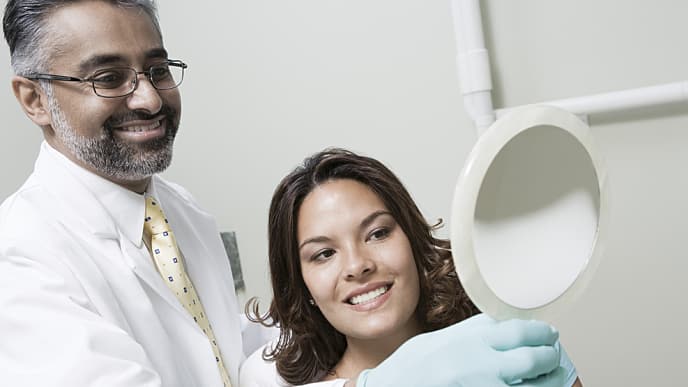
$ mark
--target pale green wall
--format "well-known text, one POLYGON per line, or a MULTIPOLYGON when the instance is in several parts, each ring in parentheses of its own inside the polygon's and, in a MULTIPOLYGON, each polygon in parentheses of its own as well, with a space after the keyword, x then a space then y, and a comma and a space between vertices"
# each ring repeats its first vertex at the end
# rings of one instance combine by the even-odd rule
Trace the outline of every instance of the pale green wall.
MULTIPOLYGON (((170 56, 188 61, 189 73, 182 88, 185 109, 174 162, 166 176, 188 187, 202 204, 217 216, 221 229, 237 231, 248 294, 269 298, 266 264, 266 221, 268 201, 278 180, 308 154, 330 145, 343 146, 381 158, 402 178, 429 219, 448 218, 454 182, 476 135, 463 109, 454 66, 455 48, 449 1, 407 0, 339 1, 305 0, 253 0, 249 1, 160 1, 161 20, 170 56)), ((688 163, 688 103, 590 118, 597 142, 607 161, 612 215, 607 252, 586 295, 556 322, 565 344, 587 386, 681 385, 688 341, 686 304, 688 263, 686 251, 688 179, 683 169, 688 163)), ((688 3, 680 0, 661 0, 650 2, 607 1, 493 0, 483 2, 483 13, 493 68, 496 107, 502 107, 688 79, 688 52, 686 48, 688 3)), ((3 40, 0 73, 6 85, 0 96, 2 127, 0 132, 1 198, 15 190, 31 170, 41 134, 22 114, 9 90, 9 60, 3 40)))

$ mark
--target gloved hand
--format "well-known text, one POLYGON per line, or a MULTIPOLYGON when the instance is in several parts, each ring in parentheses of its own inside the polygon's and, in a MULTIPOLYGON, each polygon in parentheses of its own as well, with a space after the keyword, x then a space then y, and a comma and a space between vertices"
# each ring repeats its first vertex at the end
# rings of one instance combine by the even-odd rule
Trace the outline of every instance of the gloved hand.
POLYGON ((565 371, 559 367, 560 354, 554 346, 559 336, 556 330, 544 322, 519 320, 496 321, 486 315, 480 314, 441 330, 415 336, 402 345, 388 358, 374 369, 362 371, 356 382, 356 387, 439 387, 456 386, 479 387, 505 386, 516 383, 520 386, 563 387, 565 380, 565 371))

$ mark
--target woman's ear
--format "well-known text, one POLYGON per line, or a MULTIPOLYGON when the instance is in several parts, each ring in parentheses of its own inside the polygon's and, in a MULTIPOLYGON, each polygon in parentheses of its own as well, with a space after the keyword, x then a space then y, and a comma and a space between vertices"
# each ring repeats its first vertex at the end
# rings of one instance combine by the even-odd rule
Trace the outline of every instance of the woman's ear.
POLYGON ((51 124, 51 116, 49 112, 48 101, 47 97, 42 89, 37 82, 20 76, 14 76, 11 82, 12 88, 16 98, 27 116, 38 126, 43 127, 51 124))

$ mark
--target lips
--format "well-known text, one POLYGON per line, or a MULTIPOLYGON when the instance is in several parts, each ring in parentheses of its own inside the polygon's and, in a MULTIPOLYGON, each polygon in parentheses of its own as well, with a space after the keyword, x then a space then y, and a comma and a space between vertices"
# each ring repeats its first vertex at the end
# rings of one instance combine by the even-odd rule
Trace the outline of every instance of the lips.
POLYGON ((115 128, 117 130, 129 132, 141 132, 150 131, 158 128, 161 124, 161 120, 156 121, 148 124, 126 125, 115 128))
POLYGON ((346 302, 352 305, 358 305, 368 303, 373 301, 388 292, 391 287, 391 284, 379 284, 377 285, 371 285, 367 286, 363 289, 357 291, 351 295, 346 299, 346 302))
POLYGON ((115 124, 111 123, 110 126, 115 130, 126 132, 145 132, 154 130, 160 128, 160 127, 165 119, 165 115, 156 115, 158 116, 144 117, 137 117, 133 116, 123 120, 115 124))
POLYGON ((168 121, 164 116, 159 116, 148 120, 132 120, 123 122, 118 125, 111 127, 110 132, 121 140, 133 143, 144 144, 148 144, 152 141, 156 141, 165 137, 168 133, 167 125, 168 121))

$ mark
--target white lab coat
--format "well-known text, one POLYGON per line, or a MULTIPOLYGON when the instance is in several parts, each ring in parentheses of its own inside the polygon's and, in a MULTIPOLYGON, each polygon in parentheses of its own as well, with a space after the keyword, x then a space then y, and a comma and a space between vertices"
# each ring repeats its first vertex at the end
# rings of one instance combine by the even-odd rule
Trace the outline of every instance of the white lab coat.
MULTIPOLYGON (((140 252, 141 235, 127 235, 115 218, 65 165, 44 142, 33 173, 21 189, 4 202, 0 210, 0 384, 8 386, 112 387, 127 386, 203 387, 222 386, 211 347, 206 337, 163 282, 153 266, 150 255, 140 252)), ((237 385, 240 364, 244 359, 239 312, 229 264, 213 218, 198 208, 186 191, 155 176, 151 184, 173 227, 190 275, 212 326, 231 380, 237 385)))

